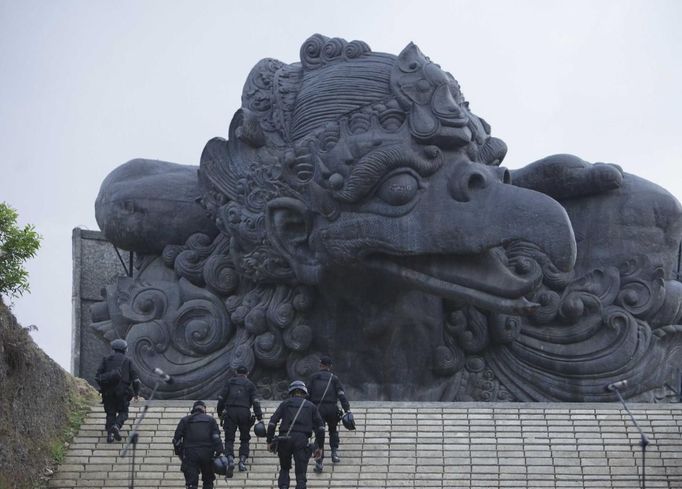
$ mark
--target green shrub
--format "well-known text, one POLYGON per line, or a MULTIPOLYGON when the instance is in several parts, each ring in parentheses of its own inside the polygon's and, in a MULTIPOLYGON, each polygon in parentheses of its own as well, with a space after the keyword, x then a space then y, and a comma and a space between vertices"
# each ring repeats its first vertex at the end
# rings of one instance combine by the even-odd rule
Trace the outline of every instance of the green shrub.
POLYGON ((23 265, 26 260, 34 256, 39 248, 41 238, 32 225, 27 225, 22 229, 17 224, 18 215, 15 209, 1 201, 0 206, 0 295, 5 295, 11 299, 21 296, 24 292, 29 290, 28 274, 23 265))

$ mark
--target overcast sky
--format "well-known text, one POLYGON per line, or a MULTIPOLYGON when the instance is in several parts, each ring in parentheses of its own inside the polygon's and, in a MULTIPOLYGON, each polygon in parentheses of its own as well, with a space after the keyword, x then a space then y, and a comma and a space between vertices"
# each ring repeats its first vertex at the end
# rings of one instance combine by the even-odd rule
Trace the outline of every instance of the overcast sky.
POLYGON ((301 43, 313 33, 366 41, 374 50, 396 54, 410 41, 457 78, 473 110, 491 124, 494 135, 505 140, 510 148, 504 165, 515 169, 549 154, 571 152, 589 161, 618 162, 626 170, 658 183, 682 199, 681 171, 682 155, 682 28, 682 1, 404 1, 350 0, 328 1, 122 1, 0 0, 0 198, 18 209, 22 223, 33 223, 44 238, 39 255, 28 263, 32 291, 16 302, 13 309, 22 325, 36 324, 40 330, 32 334, 40 346, 66 369, 70 368, 71 309, 71 229, 76 226, 97 230, 93 205, 101 180, 118 165, 138 156, 195 165, 207 139, 226 135, 231 116, 239 106, 242 85, 251 67, 261 58, 272 57, 287 62, 297 61, 301 43))

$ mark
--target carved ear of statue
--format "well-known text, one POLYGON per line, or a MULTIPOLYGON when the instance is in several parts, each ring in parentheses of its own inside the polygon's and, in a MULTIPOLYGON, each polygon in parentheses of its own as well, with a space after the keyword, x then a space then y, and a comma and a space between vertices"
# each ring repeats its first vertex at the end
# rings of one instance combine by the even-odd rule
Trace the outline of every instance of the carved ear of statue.
POLYGON ((319 283, 321 267, 319 261, 310 246, 309 238, 312 227, 310 212, 304 203, 296 199, 288 197, 282 197, 269 201, 266 210, 266 227, 270 241, 280 254, 286 258, 297 277, 303 284, 314 285, 319 283))

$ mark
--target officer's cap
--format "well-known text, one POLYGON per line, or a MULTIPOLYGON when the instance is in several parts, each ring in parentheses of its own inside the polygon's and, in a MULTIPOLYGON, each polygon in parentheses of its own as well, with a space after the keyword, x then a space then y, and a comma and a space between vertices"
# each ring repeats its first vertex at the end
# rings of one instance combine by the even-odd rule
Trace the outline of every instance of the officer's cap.
POLYGON ((240 365, 235 370, 237 374, 247 374, 248 372, 248 370, 246 366, 240 365))
POLYGON ((198 400, 193 403, 192 410, 193 410, 200 406, 204 408, 204 409, 206 408, 206 404, 202 400, 198 400))
POLYGON ((331 357, 327 355, 322 355, 320 358, 320 364, 326 366, 332 366, 332 362, 333 364, 331 357))
POLYGON ((114 340, 113 340, 110 345, 112 349, 112 350, 117 351, 126 352, 127 348, 127 342, 124 340, 119 338, 114 340))

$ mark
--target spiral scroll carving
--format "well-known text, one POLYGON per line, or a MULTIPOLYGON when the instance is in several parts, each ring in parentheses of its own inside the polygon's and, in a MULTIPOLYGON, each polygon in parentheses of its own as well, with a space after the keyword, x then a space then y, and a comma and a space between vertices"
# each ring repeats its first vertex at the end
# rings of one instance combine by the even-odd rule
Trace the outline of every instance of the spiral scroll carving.
POLYGON ((225 345, 231 335, 233 329, 229 320, 216 304, 204 299, 194 299, 184 303, 177 313, 177 318, 174 324, 174 334, 175 344, 178 350, 186 355, 206 354, 216 350, 225 345))
POLYGON ((145 323, 157 319, 162 318, 169 308, 169 298, 162 289, 151 287, 146 288, 137 289, 132 293, 127 302, 121 305, 121 311, 123 315, 131 321, 136 322, 145 323))
POLYGON ((232 261, 228 256, 218 255, 213 255, 206 260, 202 273, 204 281, 209 289, 222 296, 228 296, 235 292, 239 284, 239 276, 232 261))
POLYGON ((508 147, 493 135, 489 124, 472 112, 457 81, 411 43, 398 55, 372 52, 368 44, 315 34, 300 46, 300 64, 264 58, 250 72, 227 135, 210 140, 202 153, 199 170, 159 161, 133 160, 103 185, 119 195, 115 202, 149 200, 144 192, 157 184, 138 182, 160 182, 153 205, 119 209, 102 198, 99 209, 112 212, 114 244, 139 243, 138 258, 134 277, 123 277, 107 288, 103 302, 92 307, 93 330, 105 339, 128 337, 135 364, 148 382, 156 366, 172 373, 178 382, 160 389, 161 396, 212 396, 237 366, 245 365, 266 395, 279 396, 287 380, 305 379, 318 368, 320 354, 331 354, 350 392, 380 399, 469 400, 615 400, 602 386, 621 377, 644 389, 662 385, 682 341, 670 326, 682 321, 682 285, 673 280, 681 231, 682 210, 675 200, 613 165, 591 164, 569 155, 555 155, 511 172, 500 165, 508 147), (142 217, 152 230, 134 228, 142 217), (188 209, 186 216, 168 210, 188 209))
POLYGON ((288 353, 286 349, 280 332, 274 330, 261 334, 255 338, 254 347, 254 353, 257 359, 265 366, 274 368, 282 365, 286 362, 288 353))

